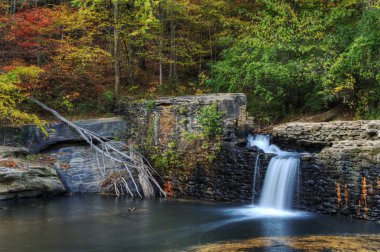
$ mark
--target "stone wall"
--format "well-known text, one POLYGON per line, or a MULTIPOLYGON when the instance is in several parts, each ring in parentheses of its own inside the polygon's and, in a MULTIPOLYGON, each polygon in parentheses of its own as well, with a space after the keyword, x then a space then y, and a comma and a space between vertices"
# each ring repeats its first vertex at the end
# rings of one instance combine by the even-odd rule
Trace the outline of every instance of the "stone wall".
POLYGON ((301 207, 309 211, 341 215, 364 219, 375 220, 380 220, 380 141, 352 140, 341 140, 343 141, 334 142, 332 146, 324 148, 320 153, 305 158, 301 161, 302 165, 301 207))
POLYGON ((241 202, 250 202, 252 197, 252 169, 253 157, 245 147, 245 143, 238 140, 238 136, 246 136, 248 130, 246 112, 246 98, 244 94, 211 94, 213 95, 191 96, 168 98, 163 98, 152 101, 121 102, 118 107, 118 111, 129 121, 131 126, 128 138, 143 148, 145 154, 151 161, 167 183, 165 187, 175 197, 192 197, 202 199, 241 202), (219 136, 202 136, 202 126, 197 119, 202 109, 216 103, 218 112, 224 115, 220 125, 223 131, 219 136))
MULTIPOLYGON (((175 197, 193 197, 202 199, 241 202, 258 202, 268 163, 272 155, 260 154, 260 163, 254 193, 253 189, 253 171, 258 152, 246 149, 247 121, 245 114, 245 96, 238 94, 200 97, 165 98, 154 102, 144 101, 127 106, 120 106, 119 111, 128 118, 134 118, 131 129, 139 139, 140 144, 144 143, 162 153, 166 153, 171 147, 170 143, 175 143, 174 152, 178 154, 172 164, 168 163, 166 168, 160 171, 166 181, 170 182, 175 197), (184 136, 188 133, 200 134, 201 128, 196 119, 201 108, 212 104, 216 99, 219 103, 219 110, 226 113, 223 123, 224 132, 219 140, 202 139, 188 143, 184 136)), ((301 158, 301 178, 298 195, 294 200, 293 206, 310 211, 374 220, 379 220, 379 161, 380 121, 352 121, 346 122, 312 123, 291 123, 274 127, 272 142, 286 149, 312 152, 301 158)), ((147 156, 152 157, 158 153, 147 152, 147 156)))
POLYGON ((315 152, 313 154, 304 157, 301 162, 302 182, 300 194, 300 207, 310 211, 348 216, 358 218, 373 220, 380 220, 380 121, 340 121, 336 122, 314 123, 290 123, 273 127, 273 138, 274 142, 284 147, 315 152))
POLYGON ((155 144, 168 141, 167 139, 178 136, 182 133, 186 132, 195 133, 200 133, 201 127, 196 117, 201 108, 216 103, 219 111, 224 114, 222 127, 224 139, 234 139, 239 134, 247 130, 245 127, 247 126, 246 101, 246 96, 240 93, 230 94, 216 94, 196 96, 168 97, 159 98, 155 100, 124 101, 120 101, 116 108, 116 112, 125 117, 126 121, 130 123, 132 127, 129 131, 131 138, 139 137, 144 140, 151 131, 155 144))
POLYGON ((314 149, 315 147, 321 149, 326 146, 332 145, 333 142, 344 140, 380 140, 380 121, 373 120, 371 121, 363 121, 339 121, 315 123, 309 123, 295 122, 279 125, 274 127, 272 132, 273 140, 278 144, 285 147, 290 147, 304 149, 314 149))
POLYGON ((201 157, 196 157, 197 161, 197 166, 187 167, 183 167, 179 166, 175 168, 171 168, 165 179, 173 184, 174 196, 181 198, 192 198, 208 200, 223 201, 245 203, 258 203, 267 167, 272 156, 260 154, 259 172, 256 181, 256 190, 253 194, 253 171, 258 153, 251 149, 247 149, 244 141, 224 142, 214 160, 210 163, 206 161, 201 157))

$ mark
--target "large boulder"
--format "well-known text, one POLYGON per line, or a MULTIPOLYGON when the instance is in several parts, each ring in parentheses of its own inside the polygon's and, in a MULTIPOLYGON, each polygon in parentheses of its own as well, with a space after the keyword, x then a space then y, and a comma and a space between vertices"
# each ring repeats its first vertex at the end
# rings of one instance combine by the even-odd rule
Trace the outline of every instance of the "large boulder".
POLYGON ((30 198, 48 195, 54 195, 62 193, 66 191, 64 186, 58 177, 54 169, 46 167, 29 167, 25 168, 11 167, 6 167, 0 166, 0 200, 12 199, 19 198, 30 198))
POLYGON ((25 147, 0 146, 0 200, 20 198, 30 198, 42 196, 59 194, 65 192, 66 190, 63 184, 60 180, 54 168, 52 168, 50 164, 55 161, 44 155, 37 155, 27 158, 26 158, 29 152, 25 147))
MULTIPOLYGON (((101 185, 105 178, 102 174, 99 166, 97 162, 98 160, 94 150, 90 146, 82 145, 78 145, 76 146, 67 146, 50 151, 49 154, 55 157, 57 161, 55 167, 61 180, 62 180, 69 192, 78 193, 89 192, 94 193, 101 192, 101 185)), ((107 163, 107 168, 112 167, 112 164, 107 163)), ((99 163, 103 160, 99 154, 99 163)))
MULTIPOLYGON (((56 159, 55 167, 61 180, 69 192, 74 193, 99 193, 104 191, 103 185, 107 183, 107 178, 116 172, 121 173, 126 172, 120 164, 111 162, 108 158, 103 158, 101 154, 96 154, 95 150, 88 145, 78 145, 74 146, 65 146, 58 148, 52 149, 47 153, 56 159)), ((130 189, 134 194, 136 191, 135 186, 130 179, 126 179, 130 189)), ((141 193, 141 187, 136 176, 133 170, 132 172, 141 193)))

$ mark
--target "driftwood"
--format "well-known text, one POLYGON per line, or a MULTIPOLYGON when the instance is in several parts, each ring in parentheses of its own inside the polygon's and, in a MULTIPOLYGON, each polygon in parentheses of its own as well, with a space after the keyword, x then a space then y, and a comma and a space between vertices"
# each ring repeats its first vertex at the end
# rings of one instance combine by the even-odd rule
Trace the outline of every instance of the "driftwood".
POLYGON ((50 108, 37 100, 31 98, 29 99, 45 110, 51 113, 61 121, 76 130, 83 139, 94 149, 100 172, 104 177, 108 176, 106 169, 106 161, 109 160, 115 170, 109 181, 108 190, 113 190, 117 195, 121 195, 127 193, 133 197, 135 196, 130 187, 128 180, 132 182, 138 196, 149 198, 154 197, 154 192, 153 183, 159 190, 161 195, 166 197, 166 193, 161 187, 153 175, 158 175, 143 155, 121 142, 110 141, 100 136, 93 132, 78 126, 65 118, 56 111, 50 108), (141 193, 136 181, 136 175, 143 191, 141 193))

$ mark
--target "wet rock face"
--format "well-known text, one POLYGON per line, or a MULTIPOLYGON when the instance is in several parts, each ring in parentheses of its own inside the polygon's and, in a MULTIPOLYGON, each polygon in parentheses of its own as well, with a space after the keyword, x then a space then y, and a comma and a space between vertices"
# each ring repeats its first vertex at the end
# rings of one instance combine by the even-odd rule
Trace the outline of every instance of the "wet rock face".
POLYGON ((240 141, 229 142, 222 143, 221 149, 218 153, 215 159, 211 164, 202 159, 196 157, 199 161, 196 167, 188 168, 188 167, 173 169, 169 170, 169 175, 165 176, 165 180, 169 181, 173 184, 174 196, 178 198, 193 198, 206 200, 221 201, 244 203, 258 203, 260 196, 267 167, 272 156, 271 154, 259 154, 259 167, 256 179, 255 192, 253 192, 253 183, 254 169, 258 152, 240 145, 240 141))
MULTIPOLYGON (((89 146, 83 145, 78 145, 76 146, 68 146, 49 151, 49 154, 55 157, 57 161, 55 167, 60 178, 65 185, 68 191, 73 193, 90 192, 92 193, 101 192, 101 185, 104 178, 97 163, 97 160, 93 150, 89 146)), ((112 164, 108 164, 110 168, 112 164)))
MULTIPOLYGON (((101 192, 101 185, 105 178, 100 171, 95 153, 88 144, 83 142, 78 133, 63 123, 56 123, 46 126, 50 136, 45 137, 41 131, 33 126, 27 126, 23 128, 9 128, 0 130, 0 139, 8 143, 20 143, 27 147, 18 148, 6 146, 0 146, 0 157, 24 156, 30 153, 40 153, 42 150, 46 155, 50 155, 55 161, 55 168, 51 168, 39 167, 31 169, 22 169, 0 168, 0 181, 2 177, 5 182, 0 182, 1 194, 0 199, 34 197, 46 194, 55 194, 66 190, 64 184, 69 192, 101 192)), ((105 138, 111 139, 118 138, 123 140, 127 129, 127 122, 119 117, 79 121, 73 122, 84 128, 92 131, 105 138)), ((107 171, 114 168, 112 164, 107 163, 106 166, 107 171)))
POLYGON ((253 154, 248 152, 245 148, 239 148, 233 143, 225 143, 222 147, 214 162, 210 164, 199 162, 196 167, 189 171, 184 169, 171 171, 171 178, 167 178, 172 180, 175 189, 176 197, 191 197, 208 200, 226 201, 233 202, 250 202, 252 199, 252 172, 253 154))

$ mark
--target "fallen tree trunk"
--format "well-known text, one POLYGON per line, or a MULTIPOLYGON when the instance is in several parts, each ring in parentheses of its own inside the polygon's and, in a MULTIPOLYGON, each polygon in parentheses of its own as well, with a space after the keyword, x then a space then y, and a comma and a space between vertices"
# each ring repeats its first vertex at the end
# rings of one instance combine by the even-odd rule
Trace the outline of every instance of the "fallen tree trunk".
POLYGON ((98 165, 101 173, 103 177, 109 176, 106 169, 106 159, 108 159, 114 168, 114 172, 109 180, 110 183, 107 189, 113 189, 117 196, 128 192, 133 197, 135 196, 130 187, 128 180, 131 181, 136 190, 136 194, 141 197, 149 198, 154 197, 154 191, 153 184, 159 189, 160 195, 166 196, 167 195, 153 175, 159 175, 152 167, 143 155, 121 142, 111 142, 93 132, 80 127, 67 119, 54 110, 37 100, 31 98, 29 99, 45 110, 51 113, 61 121, 78 132, 81 137, 94 149, 98 165), (137 176, 142 190, 141 193, 134 176, 137 176), (99 154, 101 155, 101 159, 99 159, 99 154))

